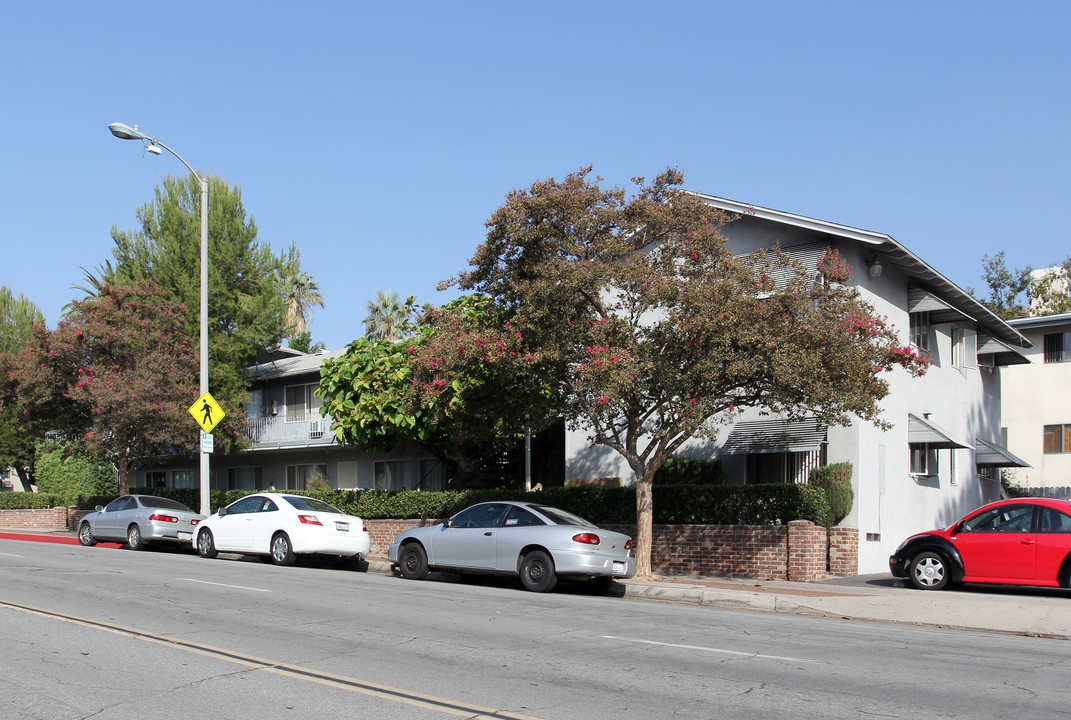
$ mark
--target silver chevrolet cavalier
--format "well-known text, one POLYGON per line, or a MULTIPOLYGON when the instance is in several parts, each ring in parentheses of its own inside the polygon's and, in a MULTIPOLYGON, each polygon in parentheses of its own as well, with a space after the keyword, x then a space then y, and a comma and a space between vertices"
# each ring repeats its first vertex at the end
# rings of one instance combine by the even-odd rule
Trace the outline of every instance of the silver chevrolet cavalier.
POLYGON ((569 512, 537 503, 504 501, 480 503, 467 508, 440 524, 406 530, 396 536, 388 548, 388 558, 395 569, 406 579, 423 579, 432 571, 442 570, 470 574, 518 576, 527 591, 548 592, 555 587, 559 578, 583 582, 592 590, 602 592, 609 590, 614 578, 628 579, 636 574, 636 561, 632 554, 632 540, 628 535, 603 529, 569 512))

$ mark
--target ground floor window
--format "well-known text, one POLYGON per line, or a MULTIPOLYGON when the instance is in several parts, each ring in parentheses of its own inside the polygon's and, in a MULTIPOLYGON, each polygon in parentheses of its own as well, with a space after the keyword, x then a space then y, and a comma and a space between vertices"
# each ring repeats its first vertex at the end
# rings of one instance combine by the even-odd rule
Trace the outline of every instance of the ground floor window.
POLYGON ((198 474, 194 470, 184 469, 182 470, 161 470, 145 471, 144 476, 144 488, 179 488, 194 489, 199 488, 198 474))
POLYGON ((286 489, 291 490, 307 490, 314 479, 319 478, 328 483, 327 464, 309 464, 307 465, 291 465, 286 467, 286 489))
POLYGON ((254 491, 263 489, 262 474, 262 467, 236 467, 228 469, 228 490, 239 490, 254 491))
POLYGON ((407 465, 406 461, 377 461, 374 465, 374 475, 375 481, 374 490, 396 490, 408 488, 406 475, 407 465))
POLYGON ((936 474, 936 455, 935 451, 931 451, 927 443, 916 443, 910 445, 910 473, 914 475, 925 475, 927 476, 936 474))
POLYGON ((445 470, 442 463, 438 460, 420 460, 420 477, 416 489, 427 491, 440 491, 444 490, 445 478, 445 470))
POLYGON ((1060 424, 1058 425, 1048 425, 1044 426, 1043 435, 1043 449, 1044 453, 1066 453, 1071 452, 1071 424, 1060 424))
POLYGON ((808 482, 811 470, 824 464, 824 450, 815 450, 811 451, 795 452, 790 451, 769 453, 755 453, 747 455, 746 468, 746 480, 748 484, 780 483, 789 484, 800 484, 808 482))

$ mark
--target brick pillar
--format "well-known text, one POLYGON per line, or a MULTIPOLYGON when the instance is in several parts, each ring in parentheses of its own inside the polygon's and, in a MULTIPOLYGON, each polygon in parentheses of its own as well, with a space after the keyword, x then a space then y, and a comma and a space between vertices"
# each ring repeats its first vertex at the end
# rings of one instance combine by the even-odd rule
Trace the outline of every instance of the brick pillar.
POLYGON ((788 580, 802 582, 822 580, 825 576, 828 552, 828 541, 827 532, 824 528, 809 521, 790 521, 788 525, 788 580))
POLYGON ((842 527, 835 527, 830 529, 829 559, 829 573, 838 576, 852 576, 858 574, 858 562, 859 532, 858 528, 842 527))

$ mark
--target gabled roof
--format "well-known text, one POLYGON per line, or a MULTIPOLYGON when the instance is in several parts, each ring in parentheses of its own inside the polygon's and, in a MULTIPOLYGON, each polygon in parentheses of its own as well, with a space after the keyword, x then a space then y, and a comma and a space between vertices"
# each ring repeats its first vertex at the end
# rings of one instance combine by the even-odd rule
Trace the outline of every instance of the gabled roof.
POLYGON ((329 351, 324 351, 313 354, 308 354, 292 350, 285 353, 279 353, 275 356, 248 368, 251 381, 255 382, 273 379, 318 373, 320 367, 326 359, 340 356, 344 353, 344 349, 329 351))
POLYGON ((926 263, 889 235, 744 203, 696 192, 690 193, 707 203, 731 214, 752 217, 767 221, 813 231, 825 235, 852 240, 872 247, 874 252, 880 256, 883 263, 887 261, 900 267, 913 280, 913 285, 942 303, 945 310, 973 320, 989 334, 1007 344, 1019 347, 1029 347, 1033 344, 1017 330, 991 311, 983 304, 926 263))

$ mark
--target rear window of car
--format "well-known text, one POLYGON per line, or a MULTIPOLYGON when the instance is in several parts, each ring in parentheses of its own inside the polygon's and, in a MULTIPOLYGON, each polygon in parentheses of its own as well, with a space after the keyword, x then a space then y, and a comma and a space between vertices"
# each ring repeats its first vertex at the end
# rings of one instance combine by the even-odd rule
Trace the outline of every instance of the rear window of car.
POLYGON ((528 506, 535 510, 549 519, 556 524, 595 528, 594 524, 569 512, 556 508, 540 505, 532 504, 528 506))
POLYGON ((323 501, 313 498, 298 496, 284 496, 288 503, 292 505, 295 509, 343 514, 342 511, 323 501))
POLYGON ((140 500, 143 506, 148 507, 190 512, 191 511, 189 507, 177 501, 171 499, 152 496, 142 496, 140 500))

